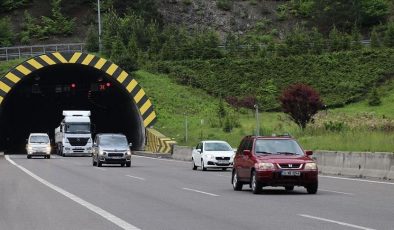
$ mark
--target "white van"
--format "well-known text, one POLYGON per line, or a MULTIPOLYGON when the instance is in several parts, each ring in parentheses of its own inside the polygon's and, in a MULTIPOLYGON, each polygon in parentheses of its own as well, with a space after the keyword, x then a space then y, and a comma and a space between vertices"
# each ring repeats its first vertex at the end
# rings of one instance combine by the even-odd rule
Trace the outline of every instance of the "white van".
POLYGON ((45 133, 31 133, 28 138, 26 148, 27 154, 27 158, 29 159, 33 156, 42 156, 45 158, 50 159, 51 147, 49 136, 45 133))

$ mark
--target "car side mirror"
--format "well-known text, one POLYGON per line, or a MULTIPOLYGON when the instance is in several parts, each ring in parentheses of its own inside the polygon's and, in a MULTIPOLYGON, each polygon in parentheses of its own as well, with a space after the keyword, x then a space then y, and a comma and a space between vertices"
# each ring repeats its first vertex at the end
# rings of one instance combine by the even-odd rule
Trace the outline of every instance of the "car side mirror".
POLYGON ((309 156, 313 155, 313 151, 310 150, 306 150, 305 153, 308 157, 309 156))
POLYGON ((196 149, 197 152, 200 153, 202 152, 201 149, 196 149))
POLYGON ((129 147, 132 147, 132 143, 129 143, 129 147))
POLYGON ((250 150, 244 150, 243 153, 245 156, 251 156, 252 155, 250 150))

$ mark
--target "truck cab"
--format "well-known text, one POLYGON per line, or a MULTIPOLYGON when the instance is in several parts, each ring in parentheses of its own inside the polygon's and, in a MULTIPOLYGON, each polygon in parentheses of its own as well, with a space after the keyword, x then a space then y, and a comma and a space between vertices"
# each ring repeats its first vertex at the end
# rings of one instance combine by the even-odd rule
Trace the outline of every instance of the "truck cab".
POLYGON ((66 156, 91 156, 92 152, 92 137, 91 132, 90 111, 63 111, 64 118, 61 123, 59 127, 55 129, 55 139, 57 150, 59 155, 66 156))

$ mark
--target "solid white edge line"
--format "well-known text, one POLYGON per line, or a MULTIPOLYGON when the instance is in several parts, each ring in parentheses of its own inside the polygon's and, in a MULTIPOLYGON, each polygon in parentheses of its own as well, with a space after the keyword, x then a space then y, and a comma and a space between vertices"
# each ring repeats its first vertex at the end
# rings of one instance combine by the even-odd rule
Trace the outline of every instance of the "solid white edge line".
POLYGON ((126 175, 126 177, 128 177, 136 179, 145 181, 147 179, 140 177, 133 176, 129 175, 126 175))
POLYGON ((355 194, 353 193, 349 193, 336 191, 330 190, 320 189, 320 188, 317 190, 327 192, 340 194, 353 196, 355 194))
POLYGON ((99 207, 92 204, 73 194, 68 192, 65 190, 53 184, 38 176, 22 166, 19 165, 9 158, 8 154, 7 156, 5 156, 6 160, 30 176, 46 186, 66 197, 86 208, 97 214, 118 226, 123 229, 128 230, 138 230, 140 229, 108 212, 104 210, 99 207))
POLYGON ((394 185, 394 183, 390 182, 376 181, 362 179, 348 178, 343 177, 327 176, 319 175, 319 177, 334 179, 346 180, 362 182, 372 183, 383 184, 394 185))
POLYGON ((371 228, 356 225, 343 222, 333 220, 319 217, 304 214, 300 214, 298 215, 307 218, 323 221, 333 223, 340 225, 354 228, 358 229, 367 230, 376 230, 371 228))
POLYGON ((96 167, 94 167, 95 169, 103 171, 105 171, 107 170, 102 168, 96 167))
POLYGON ((215 194, 202 191, 188 188, 182 188, 183 190, 192 191, 194 192, 203 194, 217 197, 220 195, 215 194))

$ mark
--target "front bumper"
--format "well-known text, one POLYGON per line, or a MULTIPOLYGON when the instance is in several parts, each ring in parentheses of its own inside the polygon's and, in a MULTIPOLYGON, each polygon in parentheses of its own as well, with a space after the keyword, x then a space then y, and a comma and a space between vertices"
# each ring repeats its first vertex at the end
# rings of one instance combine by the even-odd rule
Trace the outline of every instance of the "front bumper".
POLYGON ((275 171, 257 171, 256 178, 258 182, 265 186, 305 186, 312 184, 314 184, 318 182, 318 171, 316 170, 294 170, 300 172, 300 176, 283 176, 282 173, 283 170, 277 170, 275 171))
POLYGON ((211 160, 207 160, 204 162, 204 166, 207 168, 232 168, 233 166, 233 161, 225 161, 211 160))
POLYGON ((105 164, 115 164, 131 162, 131 155, 126 155, 128 156, 120 157, 115 157, 103 156, 99 156, 98 159, 101 162, 105 164))
POLYGON ((67 156, 91 156, 92 154, 92 148, 90 147, 63 147, 63 154, 67 156))
POLYGON ((26 153, 30 156, 49 156, 50 154, 50 152, 34 151, 29 151, 26 153))

